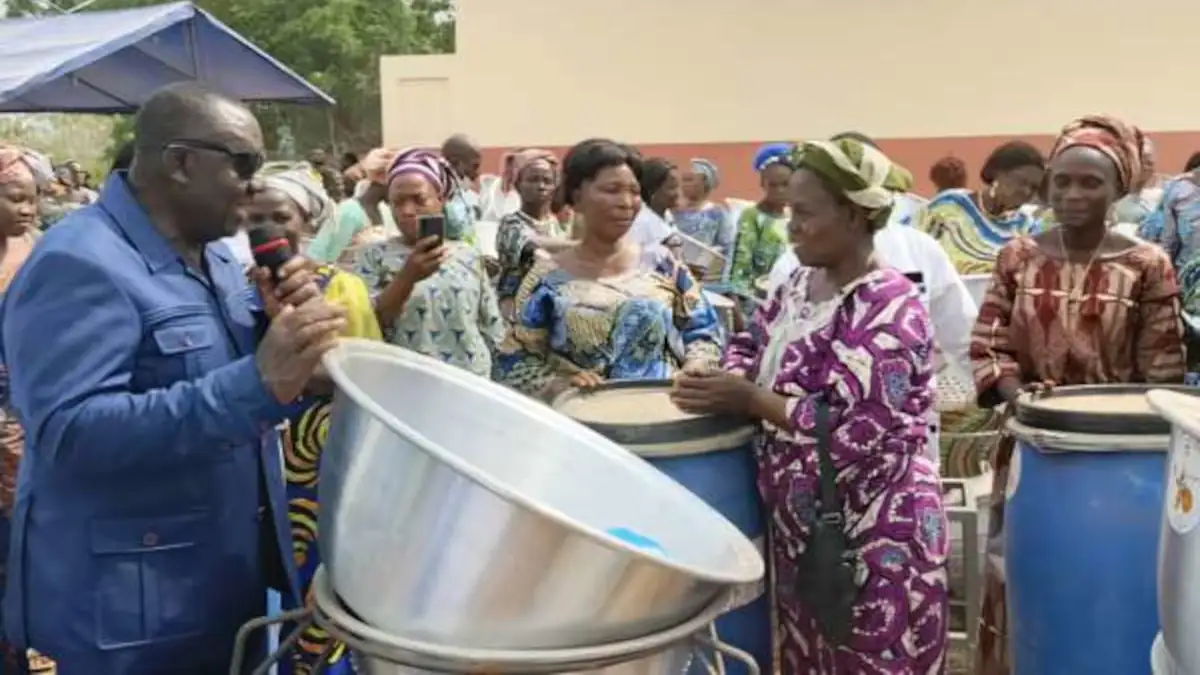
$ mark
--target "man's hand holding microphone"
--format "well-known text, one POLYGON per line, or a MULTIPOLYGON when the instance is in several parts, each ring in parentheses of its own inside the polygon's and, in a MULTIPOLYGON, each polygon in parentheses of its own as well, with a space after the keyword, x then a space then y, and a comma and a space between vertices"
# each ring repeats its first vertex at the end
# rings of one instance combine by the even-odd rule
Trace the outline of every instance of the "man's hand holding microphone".
POLYGON ((256 360, 261 377, 268 388, 280 403, 289 403, 303 394, 314 373, 318 371, 322 356, 337 344, 337 339, 346 326, 344 309, 326 302, 314 279, 310 262, 295 255, 284 232, 265 227, 251 230, 249 234, 256 267, 251 273, 263 300, 265 312, 270 320, 269 327, 256 352, 256 360))

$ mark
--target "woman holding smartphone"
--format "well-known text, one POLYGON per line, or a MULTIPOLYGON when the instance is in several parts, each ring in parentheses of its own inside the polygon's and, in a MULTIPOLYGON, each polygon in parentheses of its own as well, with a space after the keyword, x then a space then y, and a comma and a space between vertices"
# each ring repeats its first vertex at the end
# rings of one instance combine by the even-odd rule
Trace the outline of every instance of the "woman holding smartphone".
POLYGON ((386 172, 387 202, 400 235, 388 240, 369 244, 355 251, 350 268, 365 281, 372 296, 376 314, 386 341, 463 368, 484 377, 491 376, 492 352, 504 336, 504 328, 494 291, 489 281, 482 254, 471 245, 445 239, 445 204, 456 188, 453 171, 443 158, 430 150, 412 148, 397 153, 386 172))

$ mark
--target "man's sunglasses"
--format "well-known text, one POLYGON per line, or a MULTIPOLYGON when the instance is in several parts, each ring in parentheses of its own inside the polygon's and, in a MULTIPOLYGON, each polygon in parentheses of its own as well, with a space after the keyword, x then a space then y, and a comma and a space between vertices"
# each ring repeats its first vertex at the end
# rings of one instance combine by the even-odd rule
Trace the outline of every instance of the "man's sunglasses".
POLYGON ((234 152, 219 144, 198 140, 179 139, 168 142, 163 146, 163 150, 179 149, 204 151, 218 153, 228 157, 235 172, 240 179, 245 180, 251 179, 263 165, 266 160, 261 152, 234 152))

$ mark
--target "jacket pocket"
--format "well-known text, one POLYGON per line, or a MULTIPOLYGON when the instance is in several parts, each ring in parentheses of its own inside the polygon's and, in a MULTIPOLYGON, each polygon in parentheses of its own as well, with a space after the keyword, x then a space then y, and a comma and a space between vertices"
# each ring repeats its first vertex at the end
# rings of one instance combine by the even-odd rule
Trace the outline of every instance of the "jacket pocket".
POLYGON ((206 612, 206 581, 207 561, 198 549, 212 523, 208 512, 193 512, 175 516, 152 518, 96 519, 90 525, 90 545, 96 577, 95 586, 95 614, 98 646, 103 650, 157 642, 197 634, 202 631, 206 612))
POLYGON ((218 359, 224 353, 217 341, 220 329, 219 320, 207 307, 200 305, 183 305, 160 311, 146 318, 147 331, 138 355, 136 374, 136 387, 146 389, 168 386, 178 381, 194 379, 203 375, 221 363, 218 359))

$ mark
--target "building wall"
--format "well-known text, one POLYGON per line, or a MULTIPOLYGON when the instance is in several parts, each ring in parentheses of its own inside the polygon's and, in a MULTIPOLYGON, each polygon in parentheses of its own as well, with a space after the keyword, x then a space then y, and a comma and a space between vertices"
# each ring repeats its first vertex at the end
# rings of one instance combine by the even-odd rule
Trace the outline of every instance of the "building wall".
POLYGON ((1189 87, 1193 17, 1200 20, 1200 5, 1182 0, 1141 0, 1133 13, 1127 0, 1073 0, 912 0, 902 3, 795 0, 689 0, 612 0, 568 3, 551 0, 458 0, 458 54, 447 57, 384 57, 381 63, 384 93, 384 135, 389 143, 434 143, 453 131, 468 131, 492 151, 488 159, 495 162, 505 149, 522 146, 562 148, 589 136, 608 136, 640 145, 644 151, 683 160, 700 154, 718 162, 726 172, 726 191, 748 197, 757 192, 748 159, 759 142, 825 136, 851 128, 880 139, 885 150, 923 180, 930 164, 947 153, 962 157, 975 173, 990 147, 1017 136, 1047 147, 1054 132, 1073 117, 1090 111, 1117 114, 1153 132, 1166 169, 1176 169, 1200 143, 1192 100, 1200 100, 1200 89, 1189 87))

